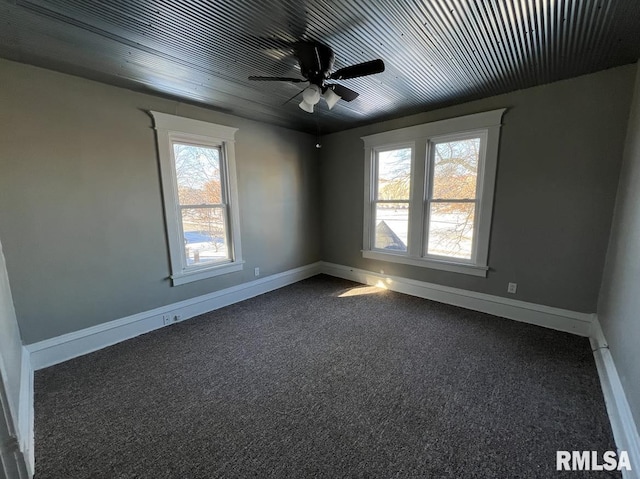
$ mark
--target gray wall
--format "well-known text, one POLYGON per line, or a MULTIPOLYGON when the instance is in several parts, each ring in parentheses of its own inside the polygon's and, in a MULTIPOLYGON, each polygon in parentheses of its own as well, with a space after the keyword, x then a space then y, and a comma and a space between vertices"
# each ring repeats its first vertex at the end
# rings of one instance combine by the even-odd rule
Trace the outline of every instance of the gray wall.
POLYGON ((11 292, 2 246, 0 242, 0 370, 2 381, 9 405, 13 426, 17 428, 18 422, 21 376, 22 344, 11 292))
POLYGON ((253 268, 259 265, 262 277, 320 260, 317 212, 319 208, 318 156, 313 136, 37 68, 0 59, 0 227, 22 340, 27 344, 256 279, 253 268), (156 110, 239 128, 236 144, 242 246, 245 270, 173 288, 168 281, 169 266, 155 138, 151 119, 143 110, 156 110))
POLYGON ((329 135, 324 138, 321 159, 322 166, 323 260, 373 271, 383 270, 388 274, 588 313, 595 312, 613 210, 634 77, 635 67, 627 66, 582 77, 329 135), (441 119, 508 107, 503 119, 489 257, 490 270, 487 279, 417 267, 363 259, 360 251, 362 247, 364 160, 362 136, 441 119), (518 282, 518 295, 506 295, 507 282, 518 282))
POLYGON ((640 222, 640 63, 639 61, 631 113, 628 126, 624 157, 611 235, 598 307, 598 317, 607 340, 636 423, 640 425, 640 222))

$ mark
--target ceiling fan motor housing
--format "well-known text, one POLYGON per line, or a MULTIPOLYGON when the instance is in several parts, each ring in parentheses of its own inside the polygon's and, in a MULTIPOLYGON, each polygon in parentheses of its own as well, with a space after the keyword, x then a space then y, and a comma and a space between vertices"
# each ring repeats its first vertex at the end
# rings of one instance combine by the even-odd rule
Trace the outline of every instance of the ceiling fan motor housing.
POLYGON ((335 57, 331 48, 319 42, 298 42, 295 47, 295 55, 299 62, 302 75, 309 80, 309 82, 323 88, 325 80, 329 78, 330 73, 333 67, 335 57))

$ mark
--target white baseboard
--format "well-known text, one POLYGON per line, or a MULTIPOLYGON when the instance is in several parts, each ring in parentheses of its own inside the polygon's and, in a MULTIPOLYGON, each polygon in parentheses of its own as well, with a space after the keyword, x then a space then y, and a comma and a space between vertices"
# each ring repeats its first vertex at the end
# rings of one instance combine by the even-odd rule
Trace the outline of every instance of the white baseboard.
POLYGON ((545 327, 586 337, 590 336, 594 315, 520 301, 491 295, 404 278, 391 276, 322 261, 321 272, 326 274, 415 296, 490 314, 501 317, 545 327))
POLYGON ((631 471, 622 471, 623 479, 640 479, 640 437, 627 399, 605 337, 598 320, 595 318, 592 336, 590 340, 597 368, 614 437, 618 450, 627 451, 632 469, 631 471))
POLYGON ((29 477, 33 477, 35 465, 34 446, 34 403, 33 370, 30 358, 30 354, 26 347, 22 347, 21 369, 18 418, 17 428, 20 447, 24 457, 29 477))
POLYGON ((183 320, 227 306, 288 285, 316 275, 320 272, 320 262, 311 264, 201 296, 126 317, 25 346, 29 353, 33 370, 37 370, 63 362, 163 327, 163 314, 180 315, 183 320))

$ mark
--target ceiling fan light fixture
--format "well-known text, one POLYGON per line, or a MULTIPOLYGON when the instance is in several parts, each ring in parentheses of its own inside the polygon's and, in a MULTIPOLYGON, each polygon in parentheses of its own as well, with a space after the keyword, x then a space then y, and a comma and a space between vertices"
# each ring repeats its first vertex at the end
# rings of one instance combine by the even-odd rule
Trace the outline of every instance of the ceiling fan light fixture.
POLYGON ((321 96, 320 89, 317 85, 312 84, 308 87, 302 92, 303 99, 299 105, 300 108, 310 113, 314 113, 314 107, 319 101, 321 96))
POLYGON ((323 96, 327 103, 329 109, 331 110, 335 105, 341 98, 340 96, 335 93, 331 87, 329 87, 323 94, 323 96))
POLYGON ((318 103, 320 99, 320 88, 316 85, 312 84, 303 91, 303 101, 311 105, 314 105, 318 103))
POLYGON ((305 100, 302 100, 299 105, 300 108, 305 111, 309 113, 313 113, 314 111, 314 105, 312 104, 307 103, 305 100))

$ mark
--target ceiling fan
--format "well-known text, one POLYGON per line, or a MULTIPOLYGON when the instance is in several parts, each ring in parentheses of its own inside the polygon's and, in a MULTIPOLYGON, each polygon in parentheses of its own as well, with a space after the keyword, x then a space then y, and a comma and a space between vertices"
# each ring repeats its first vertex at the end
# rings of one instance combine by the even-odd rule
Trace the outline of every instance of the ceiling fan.
POLYGON ((334 83, 328 83, 329 80, 342 80, 366 76, 382 72, 385 68, 384 62, 380 59, 373 60, 342 68, 331 73, 335 57, 332 49, 328 46, 318 42, 310 41, 302 41, 294 44, 294 54, 298 61, 303 79, 298 78, 284 77, 250 76, 248 80, 259 81, 283 81, 297 83, 309 82, 309 86, 302 91, 303 99, 299 105, 300 108, 312 114, 316 105, 322 96, 325 99, 330 110, 341 99, 348 102, 352 101, 358 97, 358 93, 342 85, 334 83))

